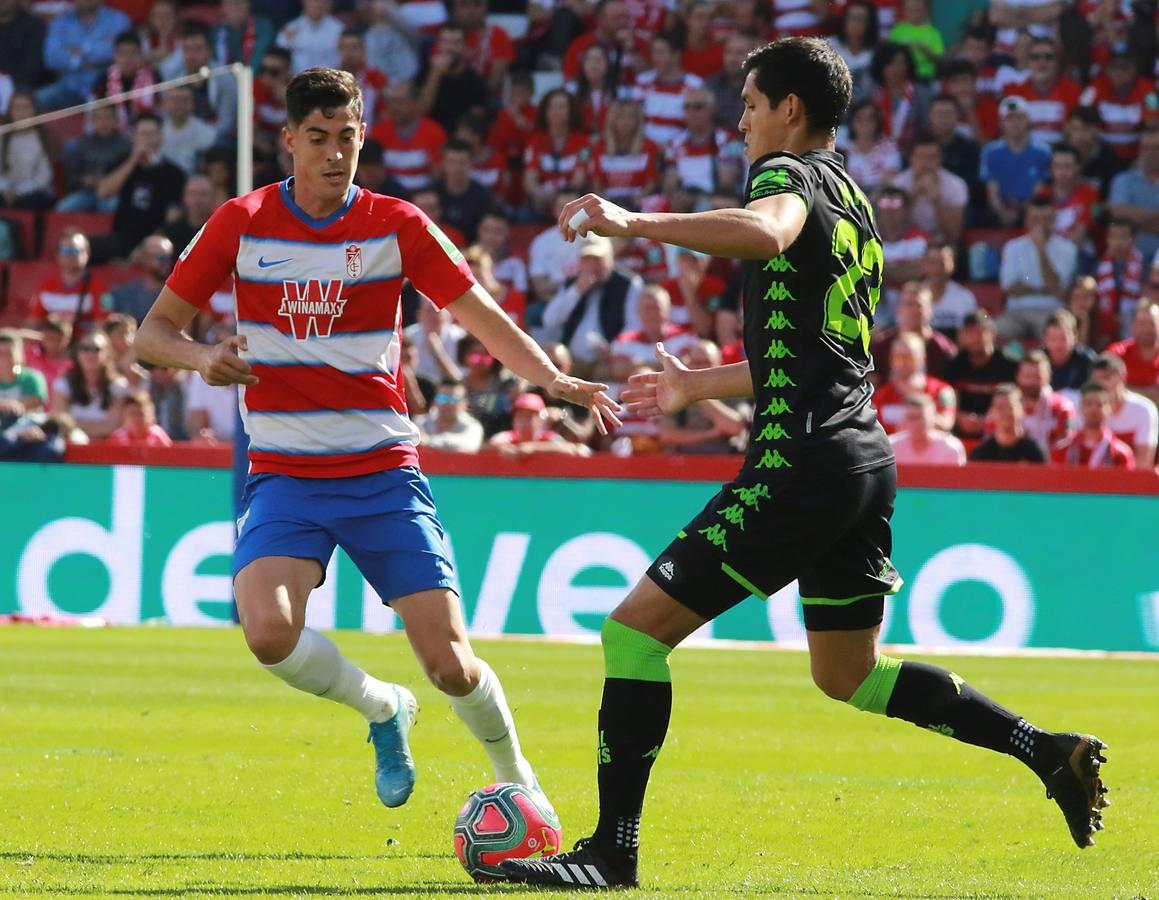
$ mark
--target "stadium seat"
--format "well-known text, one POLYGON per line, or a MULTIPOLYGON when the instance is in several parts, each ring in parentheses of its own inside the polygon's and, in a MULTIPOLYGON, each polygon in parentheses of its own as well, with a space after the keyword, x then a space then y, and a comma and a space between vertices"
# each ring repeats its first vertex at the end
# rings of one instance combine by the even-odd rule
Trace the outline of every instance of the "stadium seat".
POLYGON ((190 19, 211 27, 221 24, 222 20, 222 12, 218 3, 203 3, 186 6, 181 10, 181 16, 186 19, 190 19))
POLYGON ((985 243, 1000 250, 1006 242, 1025 233, 1020 229, 996 228, 968 228, 963 231, 959 243, 966 247, 978 243, 985 243))
POLYGON ((67 229, 76 228, 88 236, 110 234, 112 225, 112 215, 104 213, 73 213, 51 212, 45 215, 40 257, 51 260, 55 255, 60 236, 67 229))
POLYGON ((533 81, 533 102, 538 103, 547 92, 551 90, 562 86, 564 81, 562 72, 546 72, 536 71, 532 73, 533 81))
POLYGON ((6 265, 4 276, 4 303, 3 319, 13 323, 23 323, 27 317, 27 311, 34 293, 41 281, 57 269, 54 261, 13 261, 6 265))
POLYGON ((531 224, 517 224, 511 226, 508 244, 511 255, 519 257, 526 261, 529 255, 530 244, 537 235, 546 229, 549 225, 531 224))
POLYGON ((11 225, 16 246, 17 259, 35 259, 39 250, 38 241, 40 221, 38 212, 30 210, 6 209, 0 212, 0 218, 6 221, 11 225))

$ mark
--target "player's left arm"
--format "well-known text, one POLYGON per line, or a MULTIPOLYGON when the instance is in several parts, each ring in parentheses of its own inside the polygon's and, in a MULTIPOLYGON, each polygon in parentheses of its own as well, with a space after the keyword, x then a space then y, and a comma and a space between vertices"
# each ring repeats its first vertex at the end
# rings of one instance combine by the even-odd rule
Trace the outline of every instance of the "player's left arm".
POLYGON ((567 204, 561 212, 559 224, 565 240, 572 241, 578 236, 591 232, 610 237, 638 237, 681 246, 717 257, 741 259, 770 259, 783 253, 799 236, 808 214, 807 204, 800 195, 790 191, 750 201, 745 208, 730 208, 690 213, 639 213, 628 211, 595 194, 589 194, 567 204), (582 209, 590 217, 581 225, 578 233, 569 226, 570 219, 582 209))
POLYGON ((517 375, 545 390, 552 396, 589 409, 601 434, 607 434, 609 424, 619 426, 619 405, 607 395, 607 385, 584 381, 562 374, 529 335, 516 326, 485 289, 475 283, 462 295, 447 306, 460 324, 483 343, 491 354, 517 375))

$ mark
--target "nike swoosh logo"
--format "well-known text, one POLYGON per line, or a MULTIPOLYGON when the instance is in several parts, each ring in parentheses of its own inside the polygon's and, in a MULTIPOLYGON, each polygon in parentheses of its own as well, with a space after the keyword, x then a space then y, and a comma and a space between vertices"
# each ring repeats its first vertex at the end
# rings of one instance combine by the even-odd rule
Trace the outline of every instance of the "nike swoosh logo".
POLYGON ((289 258, 278 260, 274 260, 268 261, 264 260, 264 257, 260 257, 258 262, 259 268, 266 268, 279 265, 290 261, 294 258, 289 258))

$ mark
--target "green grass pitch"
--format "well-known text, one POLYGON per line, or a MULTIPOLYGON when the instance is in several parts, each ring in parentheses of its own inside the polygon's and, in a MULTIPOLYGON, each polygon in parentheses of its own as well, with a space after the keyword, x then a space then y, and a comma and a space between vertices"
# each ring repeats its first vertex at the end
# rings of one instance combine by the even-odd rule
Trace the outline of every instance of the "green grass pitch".
MULTIPOLYGON (((401 811, 380 807, 372 788, 372 756, 361 720, 350 710, 296 693, 260 671, 237 632, 164 629, 52 630, 0 628, 0 895, 100 897, 437 897, 519 893, 512 887, 473 885, 453 858, 450 828, 467 792, 490 781, 483 755, 434 689, 424 683, 402 637, 338 634, 344 652, 379 675, 411 684, 423 707, 411 740, 420 772, 416 793, 401 811)), ((1045 727, 1093 730, 1111 745, 1106 774, 1113 802, 1095 848, 1079 852, 1037 780, 1015 761, 828 701, 810 685, 806 656, 801 653, 688 649, 673 655, 676 704, 671 732, 654 774, 642 832, 643 891, 658 896, 1157 897, 1159 889, 1159 661, 979 658, 950 661, 960 675, 1045 727)), ((567 846, 595 823, 594 726, 602 669, 598 647, 481 640, 477 649, 501 673, 528 752, 561 817, 567 846)))

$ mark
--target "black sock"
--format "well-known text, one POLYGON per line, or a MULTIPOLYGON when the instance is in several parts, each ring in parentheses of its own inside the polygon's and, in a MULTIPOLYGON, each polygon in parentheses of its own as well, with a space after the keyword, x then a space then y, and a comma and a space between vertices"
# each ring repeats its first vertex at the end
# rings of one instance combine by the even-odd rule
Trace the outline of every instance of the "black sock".
POLYGON ((599 718, 598 775, 600 815, 593 839, 597 845, 614 847, 633 854, 638 846, 639 823, 650 771, 663 743, 668 727, 672 704, 672 683, 629 679, 609 678, 605 680, 599 718))
POLYGON ((973 688, 956 675, 944 669, 923 663, 903 661, 885 713, 970 744, 1007 754, 1019 759, 1040 775, 1050 771, 1057 763, 1054 747, 1042 740, 1044 732, 973 688))

